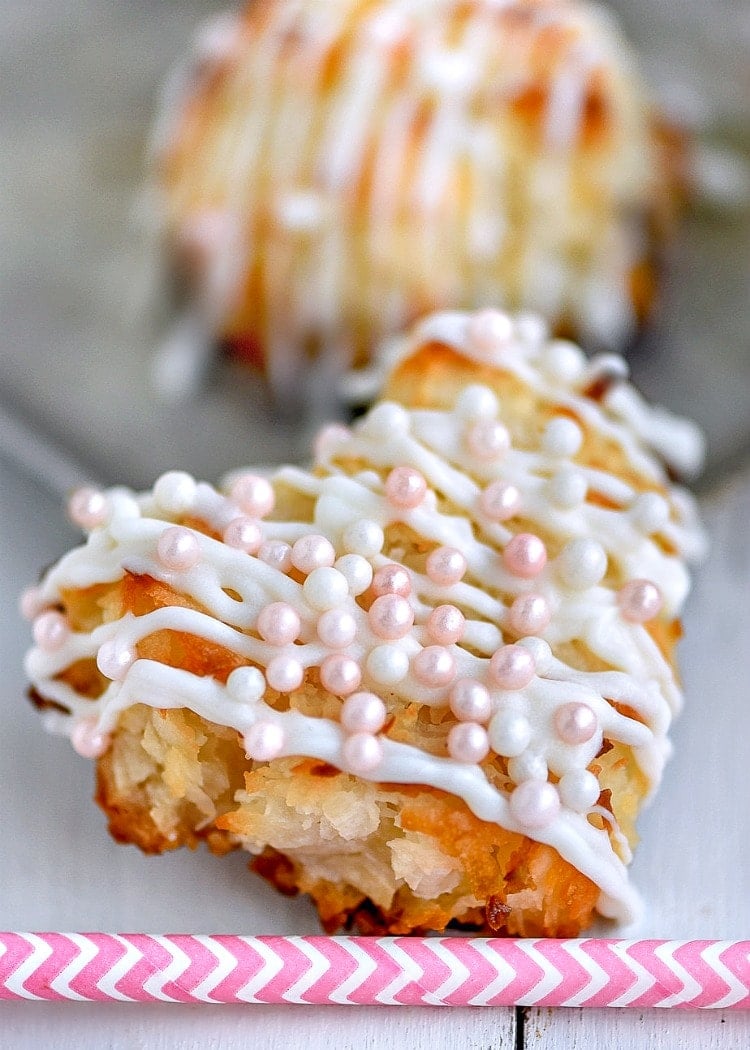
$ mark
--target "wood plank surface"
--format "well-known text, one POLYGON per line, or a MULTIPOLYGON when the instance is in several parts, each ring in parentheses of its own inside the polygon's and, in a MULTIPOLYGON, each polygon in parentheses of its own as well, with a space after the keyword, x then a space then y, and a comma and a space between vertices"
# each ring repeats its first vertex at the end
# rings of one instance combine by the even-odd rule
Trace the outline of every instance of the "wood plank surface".
MULTIPOLYGON (((146 276, 132 213, 156 86, 199 18, 227 6, 214 0, 112 4, 104 0, 10 0, 0 36, 0 120, 5 148, 0 173, 0 315, 0 399, 23 411, 106 479, 149 485, 158 471, 177 464, 209 478, 245 459, 294 456, 303 444, 271 419, 253 378, 220 371, 189 413, 157 404, 147 384, 150 345, 133 307, 146 276)), ((21 663, 29 628, 13 615, 16 593, 74 540, 55 498, 0 458, 0 725, 0 928, 185 930, 197 932, 318 933, 316 918, 306 901, 287 901, 247 874, 244 857, 215 859, 202 852, 152 859, 111 844, 91 798, 91 769, 62 742, 44 738, 27 703, 21 663)), ((750 761, 750 476, 747 472, 704 501, 714 546, 688 609, 683 654, 687 700, 662 792, 640 825, 643 838, 632 873, 649 906, 634 936, 750 938, 750 823, 746 774, 750 761)), ((750 1014, 609 1010, 527 1011, 518 1036, 513 1009, 216 1007, 1 1003, 0 1046, 5 1050, 121 1050, 269 1047, 436 1050, 530 1048, 742 1048, 750 1046, 750 1014)), ((749 212, 702 204, 688 216, 659 328, 632 368, 650 393, 698 416, 709 432, 712 463, 736 462, 750 438, 747 268, 749 212)), ((747 90, 740 97, 731 76, 750 39, 747 0, 694 0, 657 4, 650 0, 617 0, 631 33, 645 47, 647 67, 661 88, 707 109, 703 128, 714 119, 719 138, 747 118, 747 90)))
POLYGON ((525 1050, 604 1050, 609 1047, 621 1050, 729 1050, 745 1050, 750 1044, 750 1016, 744 1012, 647 1010, 641 1011, 626 1009, 560 1010, 531 1011, 526 1019, 523 1032, 525 1050))
POLYGON ((314 1007, 279 1006, 217 1007, 157 1005, 143 1007, 113 1004, 12 1004, 3 1004, 0 1014, 0 1039, 3 1050, 202 1050, 362 1050, 509 1050, 515 1049, 515 1011, 511 1009, 416 1007, 314 1007))

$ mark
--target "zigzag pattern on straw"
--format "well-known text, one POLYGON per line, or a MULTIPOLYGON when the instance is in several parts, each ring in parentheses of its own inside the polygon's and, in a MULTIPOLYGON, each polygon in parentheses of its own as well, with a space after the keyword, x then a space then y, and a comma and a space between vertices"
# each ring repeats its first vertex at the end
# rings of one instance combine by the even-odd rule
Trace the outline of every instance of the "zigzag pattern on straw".
POLYGON ((181 935, 46 933, 0 933, 0 999, 149 1002, 391 1005, 588 1006, 714 1008, 750 1008, 750 941, 683 941, 596 939, 566 940, 521 940, 468 938, 264 937, 181 935))

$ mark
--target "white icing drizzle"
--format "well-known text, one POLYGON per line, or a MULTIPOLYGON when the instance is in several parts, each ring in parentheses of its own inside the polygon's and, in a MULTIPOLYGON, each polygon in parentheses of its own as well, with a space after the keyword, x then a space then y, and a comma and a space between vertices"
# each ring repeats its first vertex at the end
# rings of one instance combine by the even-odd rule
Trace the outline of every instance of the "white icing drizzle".
MULTIPOLYGON (((244 474, 234 475, 226 494, 181 474, 164 475, 151 493, 136 495, 122 488, 78 497, 74 517, 89 530, 88 540, 47 572, 34 598, 36 646, 27 653, 26 669, 38 694, 65 709, 45 712, 49 727, 89 742, 88 753, 102 751, 123 710, 133 704, 189 709, 212 723, 235 728, 256 761, 287 755, 315 758, 371 780, 432 786, 460 797, 478 817, 550 845, 600 887, 600 912, 628 921, 637 911, 637 896, 627 882, 629 850, 613 816, 598 803, 599 785, 590 771, 605 738, 628 747, 653 790, 670 751, 666 733, 682 698, 671 667, 642 623, 658 613, 623 597, 645 580, 636 600, 659 594, 667 621, 678 615, 689 586, 682 559, 701 549, 701 535, 689 497, 664 482, 664 494, 640 493, 621 479, 576 461, 581 431, 567 416, 553 419, 536 448, 507 447, 480 457, 472 427, 503 424, 503 406, 487 387, 463 389, 451 410, 411 410, 384 401, 349 430, 334 427, 320 436, 315 473, 287 466, 270 478, 275 493, 296 494, 313 509, 303 521, 273 521, 265 489, 249 506, 240 495, 244 474), (412 703, 458 712, 458 682, 473 682, 475 707, 460 714, 442 757, 372 729, 373 697, 360 725, 275 709, 265 699, 267 687, 292 693, 307 672, 315 669, 334 696, 367 689, 393 711, 412 703), (102 624, 90 632, 71 632, 58 611, 64 591, 119 581, 126 572, 154 577, 201 608, 168 607, 102 624), (179 631, 222 647, 247 664, 222 683, 138 656, 139 644, 161 630, 179 631), (86 657, 97 661, 109 683, 97 700, 85 699, 57 676, 86 657), (413 531, 423 549, 449 553, 435 564, 399 552, 398 541, 383 536, 396 523, 413 531), (519 508, 499 521, 485 495, 500 481, 515 488, 519 508), (534 630, 519 630, 516 609, 531 594, 546 604, 547 615, 534 630), (502 791, 480 765, 491 750, 506 757, 513 791, 502 791), (536 548, 512 527, 516 515, 546 538, 550 553, 527 570, 536 548), (562 658, 568 643, 583 644, 606 669, 585 672, 562 658), (406 589, 369 590, 401 556, 408 569, 406 589), (440 636, 433 612, 450 605, 466 619, 455 636, 440 636), (359 597, 368 594, 406 625, 390 633, 359 597), (286 568, 262 551, 261 540, 288 544, 286 568), (235 545, 238 521, 261 531, 247 550, 235 545), (268 611, 280 602, 293 629, 269 626, 268 611), (226 542, 178 524, 188 518, 200 520, 226 542), (587 490, 606 497, 606 506, 586 500, 587 490), (598 814, 609 832, 589 822, 598 814)), ((646 480, 664 479, 661 467, 642 442, 645 434, 662 452, 681 431, 639 403, 637 434, 630 433, 628 414, 582 396, 591 370, 572 345, 542 341, 540 328, 524 317, 443 314, 420 325, 408 346, 438 340, 471 357, 498 364, 620 446, 646 480), (493 348, 486 339, 488 323, 511 333, 493 348)))
POLYGON ((303 348, 312 339, 347 364, 365 341, 371 349, 410 322, 415 312, 450 305, 480 306, 501 299, 508 307, 534 309, 557 321, 566 317, 597 347, 622 347, 635 325, 628 275, 645 258, 645 220, 661 190, 648 114, 626 46, 597 7, 574 0, 473 0, 388 0, 365 4, 358 0, 287 0, 255 8, 207 36, 222 43, 207 50, 203 32, 195 59, 171 85, 160 116, 154 171, 161 201, 153 211, 169 245, 181 244, 205 211, 224 215, 225 235, 206 245, 197 284, 212 326, 223 332, 240 301, 253 337, 262 345, 271 381, 282 390, 297 377, 303 348), (610 133, 593 149, 582 144, 586 100, 594 76, 603 93, 610 133), (221 74, 216 118, 194 137, 194 110, 206 83, 215 85, 207 70, 221 74), (544 96, 538 131, 529 141, 513 109, 536 90, 544 96), (187 153, 183 135, 193 136, 187 153))

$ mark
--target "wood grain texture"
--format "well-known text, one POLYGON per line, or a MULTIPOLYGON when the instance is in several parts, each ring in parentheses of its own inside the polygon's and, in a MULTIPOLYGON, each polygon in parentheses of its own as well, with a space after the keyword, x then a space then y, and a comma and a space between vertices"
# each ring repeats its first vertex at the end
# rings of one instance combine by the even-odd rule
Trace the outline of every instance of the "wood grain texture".
POLYGON ((524 1027, 524 1050, 594 1050, 605 1047, 615 1047, 619 1050, 664 1050, 671 1048, 682 1050, 731 1050, 739 1050, 750 1045, 750 1015, 744 1013, 654 1010, 638 1011, 612 1009, 592 1010, 543 1010, 530 1012, 524 1027))
POLYGON ((262 1006, 236 1007, 135 1006, 110 1004, 57 1004, 45 1006, 19 1003, 2 1005, 2 1050, 31 1050, 38 1047, 53 1047, 57 1050, 240 1050, 261 1046, 266 1050, 297 1048, 304 1050, 348 1050, 448 1050, 512 1050, 515 1046, 515 1011, 511 1009, 489 1009, 418 1007, 391 1008, 262 1006))

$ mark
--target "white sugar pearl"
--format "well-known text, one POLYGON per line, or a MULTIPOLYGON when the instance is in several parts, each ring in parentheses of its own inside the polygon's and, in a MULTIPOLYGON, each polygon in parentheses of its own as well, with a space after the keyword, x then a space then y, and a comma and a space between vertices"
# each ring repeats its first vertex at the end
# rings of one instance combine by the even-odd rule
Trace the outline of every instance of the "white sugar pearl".
POLYGON ((519 784, 528 780, 537 780, 542 781, 546 780, 548 773, 547 763, 541 755, 534 754, 529 751, 525 751, 519 755, 508 760, 508 774, 515 783, 519 784))
POLYGON ((306 600, 311 607, 320 611, 332 609, 342 604, 346 599, 349 593, 349 586, 346 577, 334 567, 321 567, 313 570, 306 579, 303 585, 303 592, 306 600))
POLYGON ((595 805, 599 797, 601 787, 596 776, 588 770, 582 769, 574 769, 565 773, 561 778, 558 785, 558 789, 561 800, 565 806, 577 812, 585 812, 595 805))
POLYGON ((381 526, 375 521, 364 519, 355 521, 346 527, 342 536, 343 547, 348 552, 359 555, 365 558, 371 558, 382 550, 385 540, 384 532, 381 526))
POLYGON ((662 529, 669 519, 669 507, 667 502, 660 494, 653 492, 649 492, 638 495, 630 510, 630 516, 634 526, 645 534, 652 534, 662 529))
POLYGON ((572 420, 562 415, 551 420, 545 428, 542 438, 542 449, 550 455, 558 457, 573 457, 579 450, 582 443, 583 435, 580 426, 572 420))
POLYGON ((395 685, 405 678, 409 670, 409 657, 404 650, 395 645, 386 644, 374 647, 366 659, 366 671, 373 680, 382 685, 395 685))
POLYGON ((497 754, 510 758, 514 758, 526 750, 531 739, 531 727, 527 719, 518 712, 510 710, 501 710, 496 713, 491 720, 488 729, 490 745, 497 754))
POLYGON ((537 636, 529 636, 520 639, 516 644, 520 645, 527 649, 533 657, 537 676, 541 676, 550 669, 553 659, 551 648, 548 642, 537 636))
POLYGON ((127 520, 138 520, 142 515, 141 508, 136 498, 126 490, 120 488, 109 490, 109 500, 112 520, 122 521, 127 520))
POLYGON ((409 413, 401 406, 391 402, 383 402, 372 409, 366 417, 362 420, 361 427, 369 436, 389 440, 396 434, 402 434, 408 432, 410 425, 409 413))
POLYGON ((168 514, 176 516, 188 513, 194 506, 197 489, 197 484, 193 477, 186 472, 178 471, 171 471, 164 474, 156 481, 153 491, 154 499, 161 509, 168 514))
POLYGON ((588 487, 586 479, 581 472, 568 468, 563 468, 554 475, 548 483, 547 490, 550 501, 561 509, 571 509, 577 507, 586 499, 588 487))
POLYGON ((578 591, 585 590, 598 584, 603 578, 607 569, 607 555, 602 545, 597 541, 587 538, 576 538, 566 545, 556 560, 556 567, 559 578, 567 588, 578 591))
POLYGON ((586 366, 586 358, 582 351, 573 343, 565 340, 554 340, 545 349, 542 360, 542 366, 546 374, 555 381, 564 384, 571 384, 581 376, 586 366))
POLYGON ((536 347, 548 338, 549 328, 545 321, 537 315, 532 313, 523 312, 516 315, 514 319, 514 328, 517 339, 528 347, 536 347))
POLYGON ((240 667, 231 672, 227 680, 226 687, 233 700, 241 703, 245 702, 252 703, 261 699, 266 689, 266 682, 263 674, 257 667, 240 667))
POLYGON ((321 615, 317 623, 317 634, 321 641, 330 648, 338 649, 347 647, 354 639, 357 629, 356 621, 352 615, 343 609, 331 609, 321 615))
POLYGON ((560 807, 560 799, 555 786, 550 783, 533 780, 525 782, 517 787, 510 796, 509 806, 511 814, 519 824, 528 828, 540 828, 548 825, 557 817, 560 807))
POLYGON ((363 593, 370 587, 373 577, 373 569, 370 563, 363 557, 357 554, 348 554, 337 559, 334 566, 345 578, 352 595, 357 596, 363 593))
POLYGON ((497 415, 499 408, 498 397, 486 386, 475 384, 467 387, 460 395, 456 403, 455 412, 461 419, 494 419, 497 415))
POLYGON ((102 644, 98 651, 96 659, 98 669, 107 678, 113 681, 120 681, 125 678, 128 671, 136 659, 136 653, 130 649, 117 643, 116 639, 110 639, 102 644))

